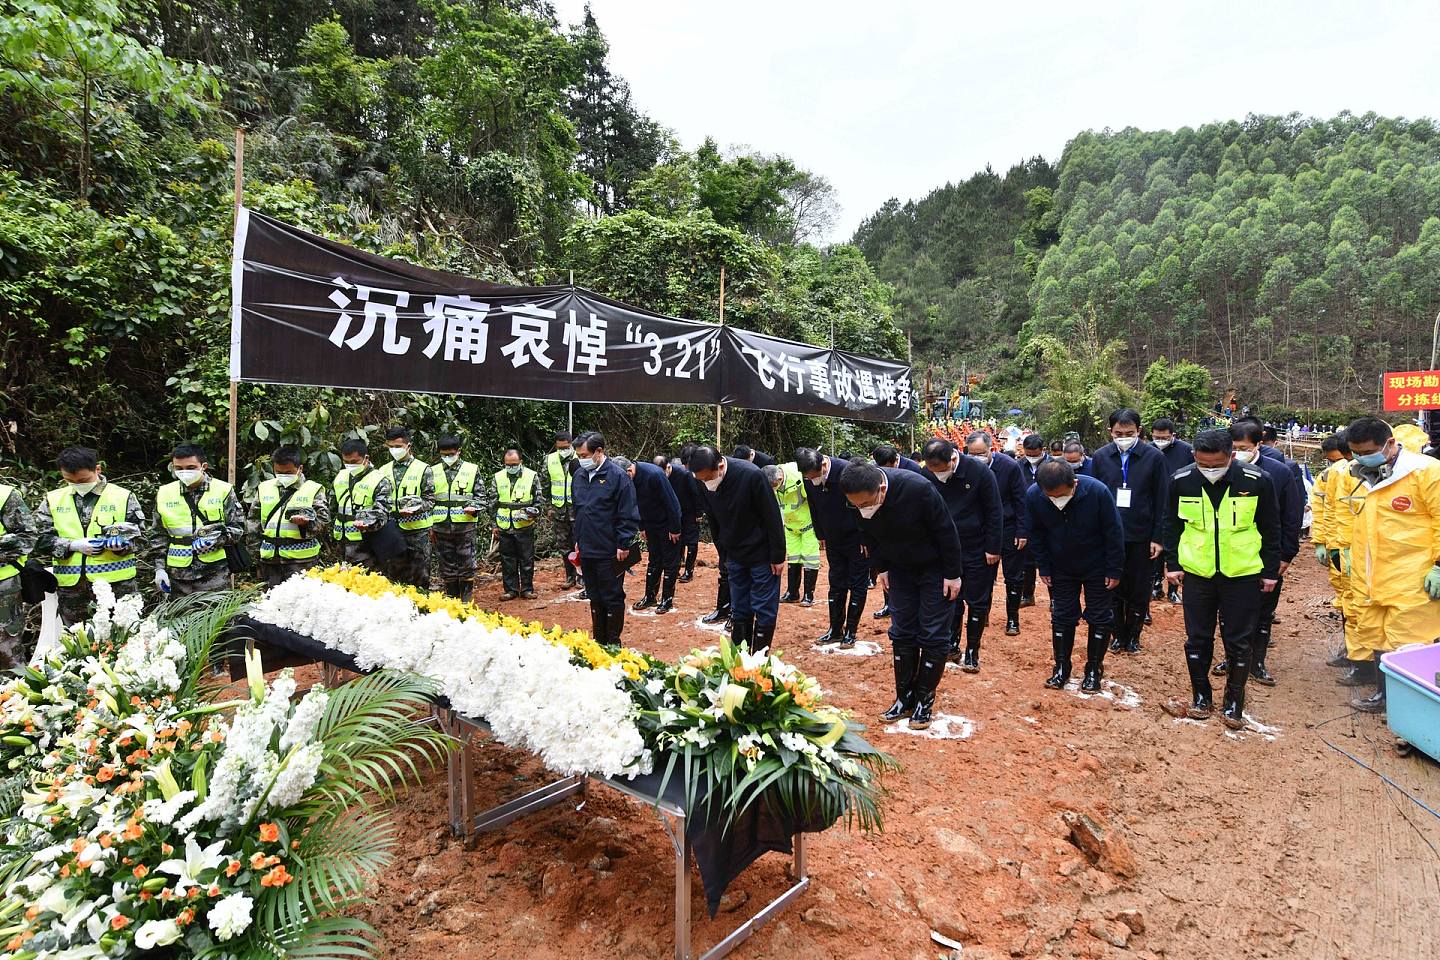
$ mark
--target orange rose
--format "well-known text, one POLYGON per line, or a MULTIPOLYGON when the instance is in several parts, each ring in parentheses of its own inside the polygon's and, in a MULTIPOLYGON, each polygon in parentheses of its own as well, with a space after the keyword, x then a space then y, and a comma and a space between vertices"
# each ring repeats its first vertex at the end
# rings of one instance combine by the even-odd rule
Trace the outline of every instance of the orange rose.
POLYGON ((279 832, 278 825, 274 823, 261 823, 259 829, 259 837, 262 842, 273 843, 279 841, 279 832))
POLYGON ((287 871, 283 864, 275 867, 265 874, 261 881, 262 887, 281 887, 290 882, 294 879, 287 871))
POLYGON ((139 864, 133 868, 132 873, 138 879, 142 879, 150 872, 147 866, 143 864, 139 864))
POLYGON ((130 924, 130 919, 121 914, 118 914, 111 918, 110 924, 111 928, 117 931, 123 929, 130 924))

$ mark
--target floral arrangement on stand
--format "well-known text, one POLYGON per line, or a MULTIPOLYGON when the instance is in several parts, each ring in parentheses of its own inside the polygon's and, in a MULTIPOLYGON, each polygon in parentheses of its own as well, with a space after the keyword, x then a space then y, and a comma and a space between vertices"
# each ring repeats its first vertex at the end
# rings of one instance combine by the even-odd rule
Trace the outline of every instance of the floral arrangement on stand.
POLYGON ((371 928, 343 913, 362 903, 365 886, 387 861, 393 840, 389 824, 372 809, 448 748, 448 737, 415 719, 433 696, 433 684, 413 675, 379 671, 332 692, 316 687, 295 701, 296 685, 288 670, 267 686, 257 660, 249 663, 248 696, 223 701, 208 668, 210 649, 250 597, 231 592, 174 601, 145 618, 137 596, 116 601, 104 583, 96 583, 98 613, 92 621, 63 635, 59 648, 0 687, 0 757, 8 778, 1 785, 0 942, 5 960, 69 960, 146 955, 212 960, 291 956, 374 956, 371 928))
POLYGON ((763 796, 794 820, 827 825, 841 818, 868 831, 881 827, 879 774, 896 764, 864 740, 846 712, 824 703, 819 683, 773 654, 741 652, 727 641, 671 664, 631 649, 602 646, 585 633, 499 615, 455 599, 417 590, 355 568, 332 567, 295 577, 268 592, 251 608, 251 617, 300 633, 354 659, 364 669, 387 667, 413 671, 431 679, 460 714, 487 720, 498 741, 532 751, 557 773, 614 776, 648 773, 663 759, 666 779, 679 773, 691 800, 706 798, 713 816, 730 823, 763 796))

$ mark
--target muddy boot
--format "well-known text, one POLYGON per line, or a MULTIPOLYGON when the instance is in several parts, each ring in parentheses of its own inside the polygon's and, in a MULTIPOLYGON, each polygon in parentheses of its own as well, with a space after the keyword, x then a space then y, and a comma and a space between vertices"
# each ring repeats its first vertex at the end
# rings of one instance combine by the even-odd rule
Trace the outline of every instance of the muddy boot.
POLYGON ((1351 699, 1351 707, 1360 712, 1377 714, 1386 712, 1386 679, 1383 671, 1378 669, 1378 662, 1379 653, 1373 663, 1377 665, 1374 671, 1375 692, 1368 697, 1351 699))
POLYGON ((932 719, 932 711, 937 691, 945 670, 946 660, 933 650, 922 651, 920 665, 916 675, 915 694, 915 704, 909 722, 909 728, 915 730, 927 729, 932 719))
POLYGON ((816 640, 816 644, 821 645, 833 643, 840 643, 844 634, 844 625, 845 607, 842 599, 833 597, 828 600, 829 629, 816 640))
POLYGON ((1072 625, 1068 627, 1052 627, 1052 647, 1054 662, 1054 672, 1044 685, 1051 689, 1063 689, 1071 676, 1073 650, 1075 638, 1076 627, 1072 625))
POLYGON ((1225 676, 1230 671, 1230 661, 1226 658, 1222 657, 1215 665, 1210 672, 1216 676, 1225 676))
POLYGON ((850 649, 854 647, 857 641, 858 628, 866 600, 866 595, 862 593, 852 593, 846 612, 844 632, 840 645, 844 649, 850 649))
POLYGON ((915 677, 919 662, 919 647, 912 644, 895 644, 893 652, 893 662, 896 693, 893 705, 880 716, 883 721, 894 721, 911 713, 915 704, 915 677))
POLYGON ((779 599, 779 603, 789 603, 798 602, 800 598, 800 587, 802 570, 801 564, 788 564, 787 579, 787 589, 779 599))
POLYGON ((1126 617, 1122 616, 1117 618, 1115 633, 1109 645, 1109 652, 1121 652, 1127 650, 1128 640, 1127 635, 1128 621, 1126 617))
POLYGON ((1187 657, 1187 664, 1192 690, 1192 703, 1186 714, 1189 718, 1199 720, 1208 720, 1213 714, 1213 689, 1209 678, 1207 665, 1198 658, 1187 657))
POLYGON ((1087 641, 1087 659, 1080 689, 1084 692, 1093 693, 1099 692, 1103 675, 1103 665, 1108 629, 1104 627, 1098 627, 1091 625, 1087 641))
POLYGON ((466 579, 459 582, 459 592, 458 597, 464 603, 468 604, 472 602, 473 597, 474 581, 471 579, 466 579))
POLYGON ((1143 625, 1151 623, 1148 608, 1143 615, 1130 615, 1127 631, 1126 642, 1124 649, 1127 654, 1137 654, 1141 651, 1140 636, 1143 631, 1143 625))
POLYGON ((802 606, 810 607, 814 605, 814 594, 819 572, 818 568, 814 569, 807 568, 803 572, 803 595, 801 601, 802 606))
POLYGON ((985 627, 985 616, 971 612, 966 621, 966 647, 960 663, 962 670, 968 673, 978 673, 980 669, 979 655, 981 642, 985 627))
POLYGON ((1019 611, 1022 599, 1020 587, 1006 587, 1006 620, 1005 635, 1010 636, 1015 636, 1020 634, 1019 611))
POLYGON ((1244 724, 1245 685, 1253 665, 1250 659, 1236 659, 1231 661, 1224 692, 1222 711, 1222 720, 1229 729, 1242 729, 1244 724))

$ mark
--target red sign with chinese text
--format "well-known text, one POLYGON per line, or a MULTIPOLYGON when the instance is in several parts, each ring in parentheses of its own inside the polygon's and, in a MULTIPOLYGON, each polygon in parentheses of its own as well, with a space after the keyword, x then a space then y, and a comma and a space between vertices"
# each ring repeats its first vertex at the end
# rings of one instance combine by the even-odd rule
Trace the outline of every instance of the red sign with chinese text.
POLYGON ((1387 411, 1410 412, 1440 407, 1440 371, 1386 372, 1383 378, 1383 397, 1382 410, 1387 411))

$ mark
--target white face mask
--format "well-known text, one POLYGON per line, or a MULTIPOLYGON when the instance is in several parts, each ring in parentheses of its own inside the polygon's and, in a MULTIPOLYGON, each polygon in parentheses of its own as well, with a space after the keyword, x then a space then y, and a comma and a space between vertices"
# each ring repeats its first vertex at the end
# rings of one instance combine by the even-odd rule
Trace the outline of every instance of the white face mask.
POLYGON ((1259 456, 1259 449, 1244 451, 1238 450, 1234 451, 1234 458, 1244 463, 1253 463, 1257 461, 1259 456))
POLYGON ((196 468, 182 468, 173 471, 175 478, 185 486, 192 486, 199 482, 204 476, 204 470, 196 468))
POLYGON ((1116 437, 1113 440, 1116 447, 1122 452, 1127 452, 1135 446, 1138 441, 1138 437, 1128 436, 1116 437))
POLYGON ((408 446, 403 446, 399 447, 387 447, 392 460, 397 461, 401 460, 408 456, 409 451, 408 446))
POLYGON ((717 491, 722 482, 724 477, 723 473, 718 473, 715 477, 711 479, 702 481, 705 487, 712 492, 717 491))
POLYGON ((1174 442, 1172 438, 1168 438, 1164 439, 1155 439, 1152 444, 1158 449, 1162 450, 1167 448, 1174 442))
POLYGON ((366 464, 362 462, 363 463, 348 463, 344 465, 344 469, 349 473, 358 473, 366 468, 366 464))
POLYGON ((298 482, 300 478, 299 474, 276 474, 275 479, 278 485, 282 487, 286 487, 291 486, 298 482))
POLYGON ((872 505, 858 508, 858 510, 862 517, 869 519, 874 516, 882 504, 877 503, 872 505))
POLYGON ((1024 459, 1033 467, 1039 465, 1043 460, 1043 456, 1026 456, 1024 459))
POLYGON ((83 496, 89 493, 98 485, 98 481, 91 481, 83 483, 70 483, 69 485, 72 491, 76 494, 83 496))
POLYGON ((968 454, 972 459, 987 466, 991 463, 991 454, 986 454, 982 455, 968 454))
POLYGON ((1051 497, 1052 504, 1058 509, 1063 511, 1071 500, 1073 499, 1073 494, 1059 497, 1051 497))
POLYGON ((1229 469, 1228 465, 1221 467, 1209 468, 1199 467, 1198 469, 1207 481, 1213 484, 1223 477, 1228 473, 1229 469))
POLYGON ((947 482, 950 477, 955 473, 953 467, 951 468, 934 472, 934 476, 941 482, 947 482))
POLYGON ((454 466, 460 459, 459 454, 454 455, 443 455, 441 459, 446 466, 454 466))

